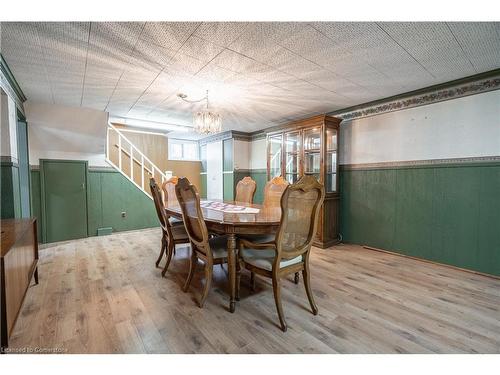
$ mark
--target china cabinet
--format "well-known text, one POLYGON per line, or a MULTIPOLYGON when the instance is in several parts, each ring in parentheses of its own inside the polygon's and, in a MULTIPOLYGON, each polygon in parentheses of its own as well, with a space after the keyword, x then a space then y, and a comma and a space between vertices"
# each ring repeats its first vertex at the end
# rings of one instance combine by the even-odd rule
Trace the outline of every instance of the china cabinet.
POLYGON ((330 116, 322 115, 286 124, 267 133, 267 176, 268 180, 281 175, 290 183, 297 182, 303 175, 311 175, 317 178, 325 187, 326 195, 318 225, 318 231, 315 246, 324 248, 339 242, 339 208, 340 202, 338 176, 338 133, 341 120, 330 116))

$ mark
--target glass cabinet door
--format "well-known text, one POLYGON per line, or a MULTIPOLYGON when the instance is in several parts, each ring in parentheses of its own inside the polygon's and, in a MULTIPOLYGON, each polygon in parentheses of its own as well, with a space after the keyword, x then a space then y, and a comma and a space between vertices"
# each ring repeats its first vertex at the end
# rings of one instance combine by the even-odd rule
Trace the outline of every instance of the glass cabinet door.
POLYGON ((285 133, 285 176, 286 180, 290 183, 294 183, 298 181, 300 172, 299 168, 300 162, 300 132, 295 132, 291 133, 285 133))
POLYGON ((320 151, 321 149, 321 129, 319 128, 307 129, 309 130, 304 131, 304 175, 312 175, 320 181, 321 155, 320 151))
POLYGON ((280 133, 279 135, 269 136, 269 147, 268 149, 269 155, 268 155, 270 179, 282 175, 282 136, 280 133))
POLYGON ((326 192, 337 192, 337 163, 338 165, 337 156, 337 145, 338 147, 337 130, 335 129, 327 129, 326 135, 327 139, 327 145, 325 167, 325 175, 326 179, 325 186, 326 192))

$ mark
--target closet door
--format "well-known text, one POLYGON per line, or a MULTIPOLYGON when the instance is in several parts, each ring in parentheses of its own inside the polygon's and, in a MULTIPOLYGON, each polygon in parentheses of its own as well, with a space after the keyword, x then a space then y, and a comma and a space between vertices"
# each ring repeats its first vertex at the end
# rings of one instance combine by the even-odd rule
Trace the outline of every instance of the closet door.
POLYGON ((207 143, 207 199, 223 199, 223 145, 222 141, 207 143))
POLYGON ((40 168, 42 195, 42 213, 44 224, 44 232, 43 234, 44 242, 53 242, 87 237, 87 161, 48 160, 40 159, 40 168))

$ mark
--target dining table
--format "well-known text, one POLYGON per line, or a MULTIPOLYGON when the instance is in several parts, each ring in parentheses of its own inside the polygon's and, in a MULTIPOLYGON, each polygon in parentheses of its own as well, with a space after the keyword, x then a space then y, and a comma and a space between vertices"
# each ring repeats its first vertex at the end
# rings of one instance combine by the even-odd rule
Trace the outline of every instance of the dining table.
MULTIPOLYGON (((266 206, 241 202, 211 199, 208 201, 201 200, 201 208, 206 225, 209 232, 221 235, 227 235, 227 256, 230 300, 229 303, 229 312, 234 313, 236 304, 236 278, 237 244, 239 236, 275 234, 280 224, 281 214, 281 207, 277 206, 266 206), (253 212, 235 212, 230 206, 245 207, 253 212), (222 203, 228 206, 227 210, 224 210, 224 205, 218 204, 216 209, 210 207, 211 202, 222 203)), ((179 205, 173 204, 165 208, 167 215, 182 220, 182 211, 179 205)))

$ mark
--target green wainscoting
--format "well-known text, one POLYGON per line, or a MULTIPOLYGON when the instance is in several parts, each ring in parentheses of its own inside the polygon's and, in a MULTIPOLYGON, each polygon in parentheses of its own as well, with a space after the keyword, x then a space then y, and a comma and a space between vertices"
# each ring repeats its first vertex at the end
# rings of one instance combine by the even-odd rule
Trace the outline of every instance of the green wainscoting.
POLYGON ((258 204, 262 204, 264 196, 264 189, 265 185, 267 182, 267 170, 265 169, 252 169, 254 170, 250 170, 250 177, 255 181, 257 185, 256 192, 254 198, 254 203, 258 204))
POLYGON ((205 173, 201 174, 200 173, 200 177, 201 189, 200 194, 201 198, 206 199, 207 195, 207 174, 205 173))
POLYGON ((434 164, 421 166, 372 169, 341 169, 341 232, 344 242, 366 245, 468 269, 500 276, 500 163, 485 162, 470 164, 434 164))
POLYGON ((229 172, 231 173, 223 173, 223 199, 229 201, 235 200, 234 199, 235 192, 234 187, 235 181, 233 172, 229 172))
POLYGON ((0 191, 1 219, 13 218, 17 218, 21 217, 21 196, 19 178, 19 169, 17 163, 7 160, 2 160, 0 163, 0 180, 1 180, 0 191))
POLYGON ((89 235, 93 236, 97 234, 97 228, 112 227, 114 231, 124 231, 154 227, 159 225, 153 201, 149 198, 126 178, 118 172, 113 170, 89 170, 89 235), (122 217, 122 212, 125 212, 125 217, 122 217))
POLYGON ((37 230, 38 240, 41 244, 42 241, 43 225, 41 210, 41 186, 40 173, 39 169, 31 169, 31 184, 30 188, 31 188, 30 194, 31 202, 31 208, 32 216, 37 217, 37 230))
MULTIPOLYGON (((88 236, 96 236, 98 228, 112 227, 114 231, 123 231, 155 227, 159 225, 153 203, 149 198, 127 179, 117 171, 110 169, 90 169, 88 173, 88 236), (122 217, 122 212, 125 212, 125 217, 122 217)), ((39 235, 42 231, 44 223, 41 219, 41 213, 40 204, 41 200, 40 173, 36 168, 31 170, 31 196, 33 215, 38 217, 39 235)))

